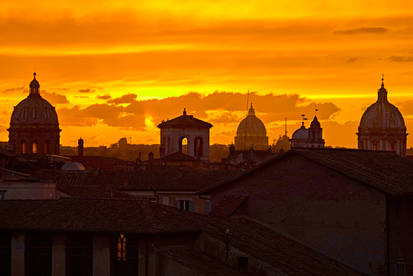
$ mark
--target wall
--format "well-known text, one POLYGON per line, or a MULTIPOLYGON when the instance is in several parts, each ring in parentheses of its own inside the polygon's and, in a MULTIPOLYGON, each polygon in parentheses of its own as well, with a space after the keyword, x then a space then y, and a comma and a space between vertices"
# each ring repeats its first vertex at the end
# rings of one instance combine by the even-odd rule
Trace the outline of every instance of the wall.
POLYGON ((180 139, 185 136, 188 140, 188 155, 195 157, 194 151, 195 145, 195 139, 198 137, 202 138, 202 156, 200 159, 204 161, 209 161, 209 129, 172 129, 169 128, 165 129, 161 129, 161 146, 164 150, 164 154, 161 154, 161 157, 167 155, 180 151, 179 150, 180 139), (168 144, 168 138, 169 137, 170 141, 168 144))
POLYGON ((33 199, 57 199, 56 192, 56 187, 55 183, 26 182, 0 182, 0 191, 5 191, 4 195, 4 199, 16 200, 17 199, 26 199, 24 200, 33 199))
POLYGON ((389 257, 390 264, 389 266, 391 275, 395 275, 395 265, 398 260, 403 260, 406 266, 406 275, 413 275, 413 201, 413 197, 393 197, 389 199, 389 223, 390 229, 389 233, 390 245, 390 259, 389 257))
POLYGON ((212 195, 212 209, 228 195, 249 195, 248 200, 242 211, 254 218, 266 223, 278 231, 362 272, 372 275, 382 275, 385 271, 386 242, 385 227, 385 196, 380 192, 352 180, 340 174, 297 155, 290 155, 270 165, 260 169, 220 191, 212 195))

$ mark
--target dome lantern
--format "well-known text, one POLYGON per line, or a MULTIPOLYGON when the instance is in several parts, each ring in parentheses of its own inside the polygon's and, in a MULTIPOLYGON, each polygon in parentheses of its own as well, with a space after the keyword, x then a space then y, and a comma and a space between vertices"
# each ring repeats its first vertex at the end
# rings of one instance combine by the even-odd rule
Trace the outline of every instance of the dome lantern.
POLYGON ((34 77, 30 84, 30 94, 28 95, 40 95, 39 91, 40 85, 36 78, 36 72, 34 72, 33 75, 34 77))

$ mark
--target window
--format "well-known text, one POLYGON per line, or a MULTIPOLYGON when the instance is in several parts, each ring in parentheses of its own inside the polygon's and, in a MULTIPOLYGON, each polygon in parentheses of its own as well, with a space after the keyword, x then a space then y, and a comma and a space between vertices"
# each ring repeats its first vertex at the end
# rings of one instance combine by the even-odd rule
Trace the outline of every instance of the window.
POLYGON ((5 198, 6 190, 0 190, 0 200, 6 199, 5 198))
POLYGON ((238 257, 238 271, 243 272, 247 272, 248 270, 248 257, 238 257))
POLYGON ((117 247, 117 260, 120 261, 126 261, 126 238, 124 234, 120 234, 118 238, 117 247))
POLYGON ((162 204, 165 205, 169 205, 169 197, 166 197, 166 196, 162 198, 162 204))
POLYGON ((33 142, 32 145, 32 153, 38 153, 38 146, 37 142, 33 142))
POLYGON ((175 207, 178 207, 176 208, 184 210, 189 211, 195 211, 194 201, 188 199, 184 199, 182 200, 176 200, 175 203, 175 207))
POLYGON ((188 139, 187 137, 183 137, 180 139, 179 150, 179 151, 185 154, 188 154, 188 139))
POLYGON ((21 144, 21 152, 22 154, 26 154, 27 152, 26 146, 26 142, 24 141, 22 141, 21 144))
POLYGON ((209 214, 211 211, 211 201, 209 200, 205 200, 205 210, 206 214, 209 214))

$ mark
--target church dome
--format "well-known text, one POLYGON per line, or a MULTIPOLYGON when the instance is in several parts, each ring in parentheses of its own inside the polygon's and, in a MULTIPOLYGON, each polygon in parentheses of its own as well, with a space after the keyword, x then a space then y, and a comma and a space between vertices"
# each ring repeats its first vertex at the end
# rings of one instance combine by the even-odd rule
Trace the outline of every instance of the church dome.
POLYGON ((392 129, 397 130, 405 130, 406 128, 404 120, 402 115, 398 108, 388 102, 387 97, 387 91, 384 87, 383 82, 382 85, 378 92, 378 100, 373 104, 367 108, 362 117, 360 123, 359 130, 375 129, 384 130, 392 129))
POLYGON ((266 130, 265 126, 261 120, 255 116, 255 111, 252 105, 251 106, 249 110, 248 115, 248 116, 241 121, 237 129, 237 136, 266 136, 266 130))
POLYGON ((308 133, 308 128, 307 130, 303 124, 301 127, 294 132, 292 136, 292 140, 305 140, 309 138, 308 133))
POLYGON ((40 96, 39 91, 40 86, 38 81, 36 79, 34 73, 34 78, 30 84, 30 93, 28 97, 20 102, 14 109, 12 114, 10 123, 11 127, 16 126, 54 126, 58 127, 58 117, 55 108, 46 100, 40 96))

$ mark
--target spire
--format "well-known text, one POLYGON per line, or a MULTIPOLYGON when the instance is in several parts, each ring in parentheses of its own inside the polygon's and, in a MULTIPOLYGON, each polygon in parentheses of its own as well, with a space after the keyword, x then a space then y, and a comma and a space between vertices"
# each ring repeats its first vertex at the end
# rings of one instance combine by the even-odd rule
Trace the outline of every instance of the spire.
POLYGON ((305 117, 305 114, 301 114, 302 120, 302 126, 300 127, 305 128, 304 122, 306 122, 304 121, 308 119, 305 117))
POLYGON ((36 72, 34 72, 33 75, 34 77, 30 84, 30 94, 29 94, 30 96, 35 95, 41 95, 39 94, 39 90, 40 86, 39 83, 36 78, 36 72))
POLYGON ((255 111, 253 107, 253 106, 252 102, 249 110, 248 115, 249 116, 255 116, 255 111))
POLYGON ((187 115, 186 108, 184 108, 183 115, 186 116, 187 115))
POLYGON ((285 117, 285 131, 284 135, 287 136, 288 133, 287 128, 287 117, 285 117))
POLYGON ((378 91, 378 100, 376 101, 381 102, 387 102, 387 91, 384 87, 384 74, 382 74, 382 76, 381 81, 382 81, 380 89, 378 91))

